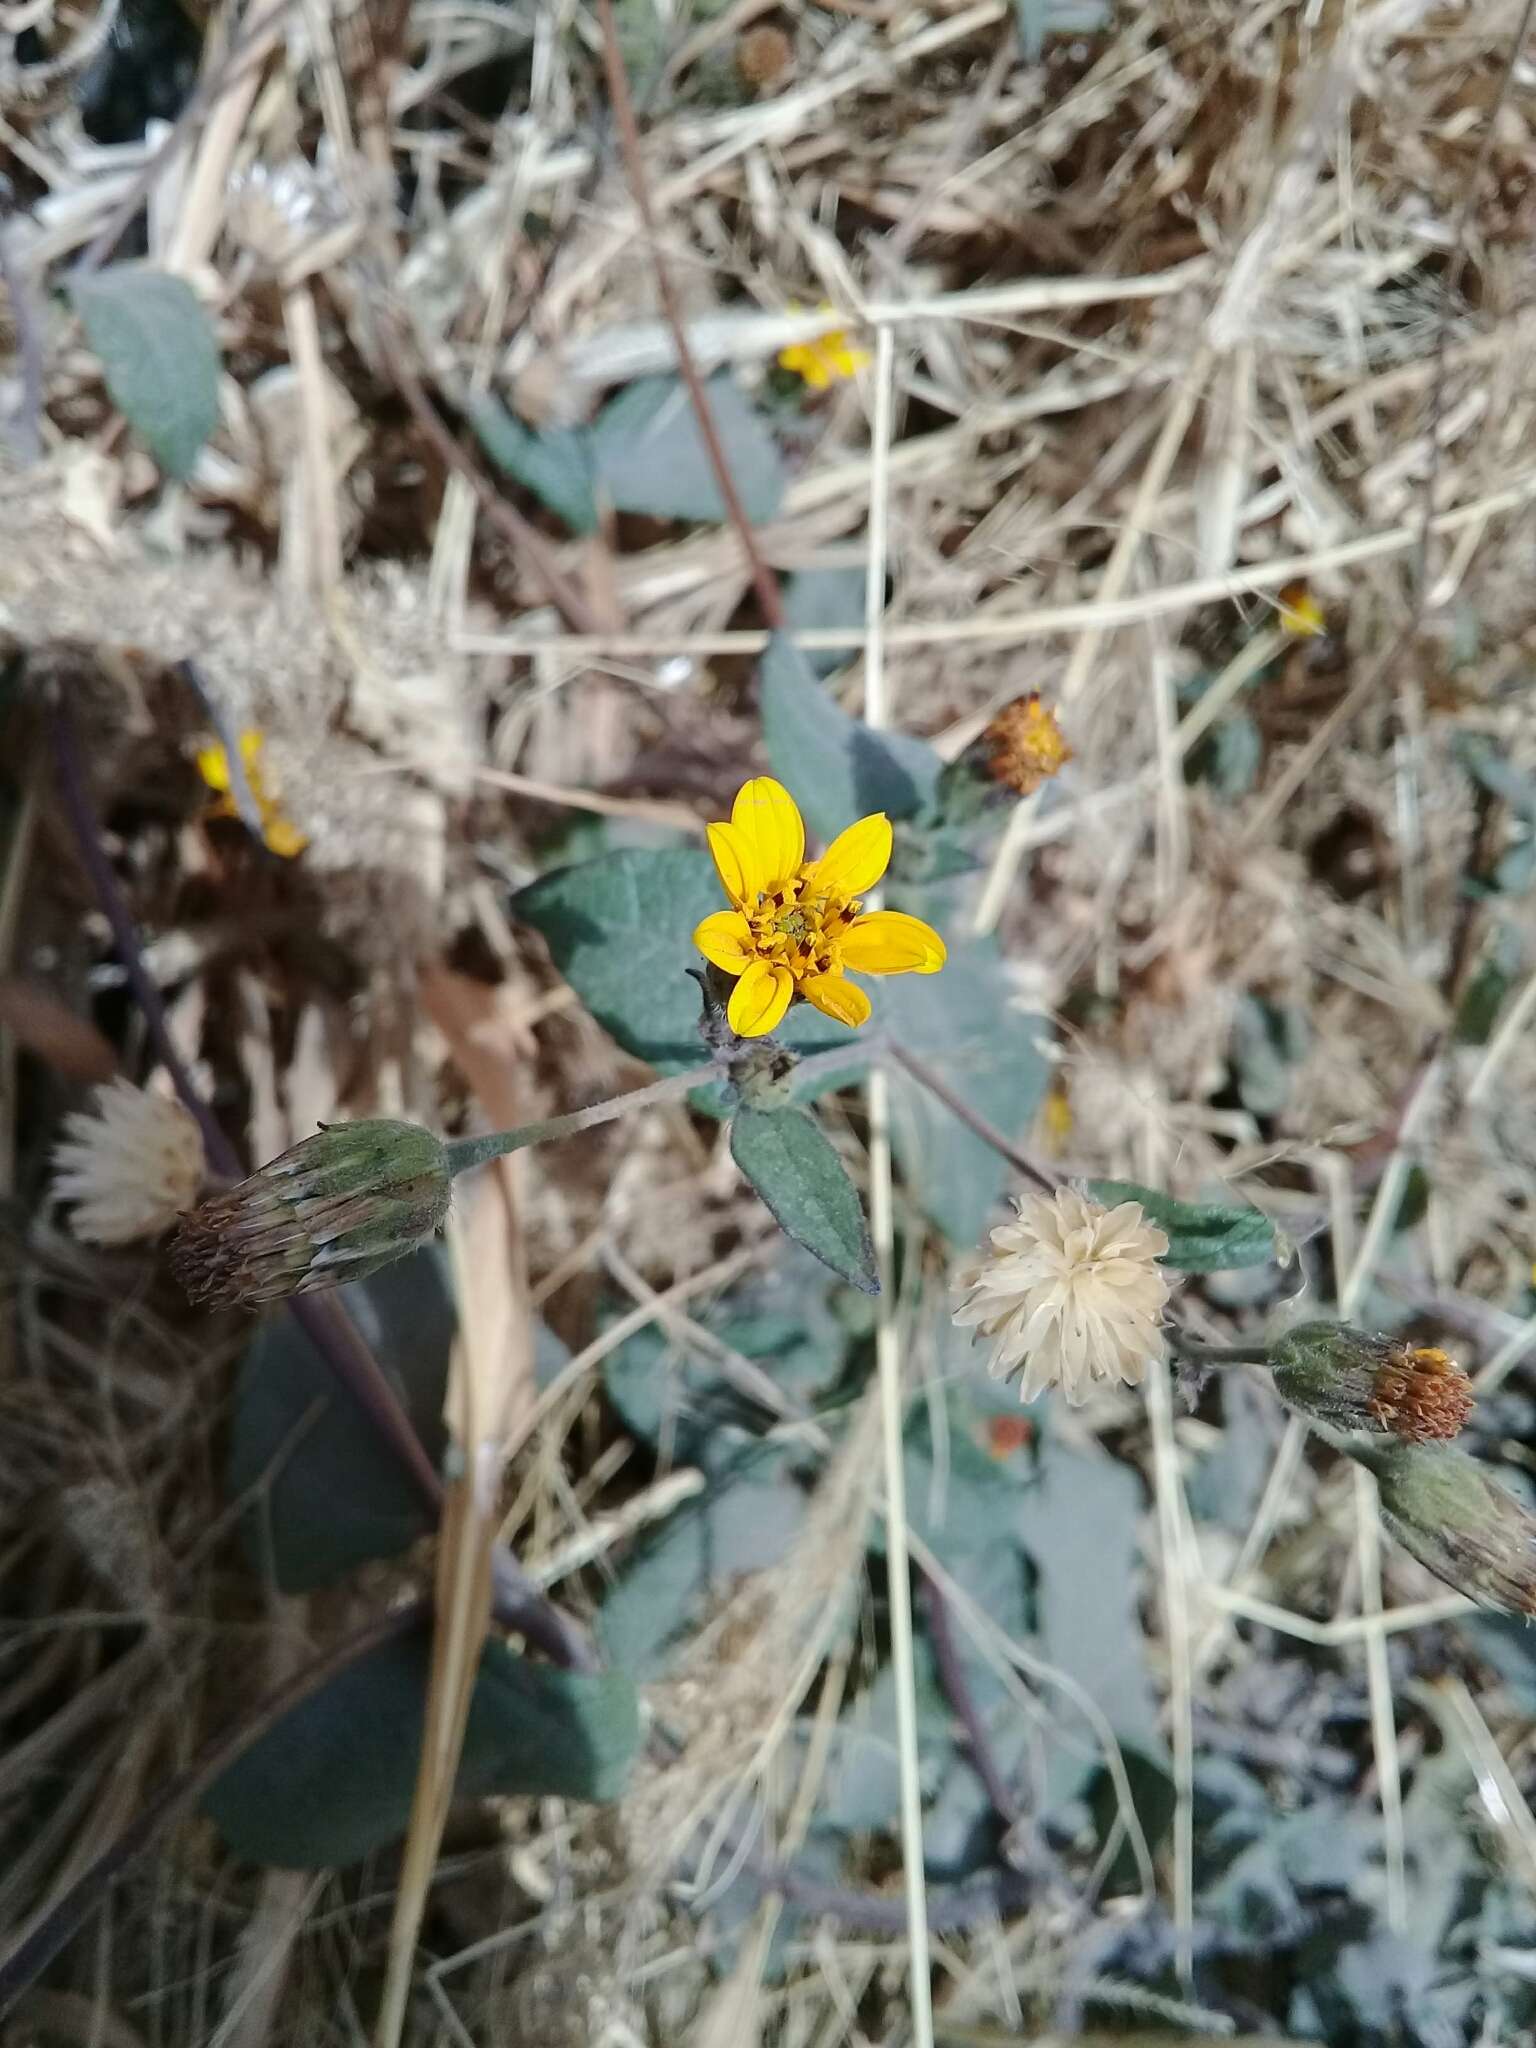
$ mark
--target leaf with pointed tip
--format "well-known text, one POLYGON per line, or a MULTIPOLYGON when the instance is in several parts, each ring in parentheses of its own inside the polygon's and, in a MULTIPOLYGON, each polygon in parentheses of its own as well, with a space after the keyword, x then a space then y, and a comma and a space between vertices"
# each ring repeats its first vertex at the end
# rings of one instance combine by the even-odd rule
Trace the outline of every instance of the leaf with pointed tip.
POLYGON ((796 1107, 766 1110, 742 1106, 732 1119, 730 1138, 732 1156, 785 1233, 841 1277, 868 1294, 880 1291, 874 1254, 859 1197, 835 1149, 810 1113, 796 1107))
MULTIPOLYGON (((391 1639, 360 1657, 282 1717, 216 1781, 203 1806, 238 1855, 280 1867, 316 1869, 348 1865, 401 1836, 408 1822, 419 1762, 432 1653, 424 1630, 391 1639)), ((632 1681, 622 1673, 578 1674, 535 1664, 493 1641, 485 1645, 471 1703, 457 1785, 460 1798, 524 1795, 607 1801, 619 1795, 640 1741, 638 1702, 632 1681)))

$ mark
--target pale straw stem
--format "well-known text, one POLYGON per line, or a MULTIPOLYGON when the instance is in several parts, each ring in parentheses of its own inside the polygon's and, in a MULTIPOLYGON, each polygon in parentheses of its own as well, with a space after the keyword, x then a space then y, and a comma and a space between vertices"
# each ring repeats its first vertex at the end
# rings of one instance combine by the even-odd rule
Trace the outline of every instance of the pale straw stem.
MULTIPOLYGON (((904 1463, 902 1370, 894 1293, 894 1226, 888 1078, 878 1067, 868 1079, 870 1222, 882 1289, 877 1299, 876 1356, 880 1402, 887 1533, 886 1558, 899 1761, 901 1836, 908 1937, 912 2040, 915 2048, 933 2048, 933 2028, 919 1764, 904 1463)), ((893 329, 883 325, 876 334, 864 679, 864 719, 872 730, 885 726, 888 712, 883 655, 890 441, 892 437, 894 350, 893 329)))

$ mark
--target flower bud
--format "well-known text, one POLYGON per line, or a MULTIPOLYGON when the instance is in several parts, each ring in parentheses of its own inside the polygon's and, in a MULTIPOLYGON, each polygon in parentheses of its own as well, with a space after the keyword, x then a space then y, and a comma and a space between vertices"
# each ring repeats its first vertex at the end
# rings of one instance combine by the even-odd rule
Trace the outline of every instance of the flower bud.
POLYGON ((249 1305, 360 1279, 426 1242, 444 1221, 450 1204, 451 1180, 444 1143, 421 1126, 391 1119, 372 1119, 326 1127, 184 1217, 171 1250, 172 1269, 192 1299, 215 1306, 249 1305))
POLYGON ((1376 1475, 1381 1515, 1392 1535, 1434 1575, 1483 1606, 1523 1616, 1536 1615, 1536 1518, 1464 1451, 1445 1445, 1400 1442, 1349 1447, 1352 1455, 1376 1475))
POLYGON ((1465 1424, 1473 1404, 1470 1382, 1462 1367, 1443 1351, 1367 1335, 1343 1325, 1317 1321, 1296 1326, 1275 1344, 1271 1353, 1274 1383, 1284 1402, 1312 1420, 1338 1430, 1385 1433, 1411 1443, 1454 1438, 1465 1424))

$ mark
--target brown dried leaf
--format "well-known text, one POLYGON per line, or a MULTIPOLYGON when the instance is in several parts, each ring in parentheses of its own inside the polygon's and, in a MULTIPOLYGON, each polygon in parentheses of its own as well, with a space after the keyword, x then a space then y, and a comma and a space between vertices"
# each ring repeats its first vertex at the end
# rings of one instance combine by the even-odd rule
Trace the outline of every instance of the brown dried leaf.
POLYGON ((102 1033, 40 984, 18 977, 0 978, 0 1025, 10 1030, 20 1045, 45 1062, 64 1079, 82 1084, 101 1084, 113 1078, 120 1069, 116 1053, 102 1033))

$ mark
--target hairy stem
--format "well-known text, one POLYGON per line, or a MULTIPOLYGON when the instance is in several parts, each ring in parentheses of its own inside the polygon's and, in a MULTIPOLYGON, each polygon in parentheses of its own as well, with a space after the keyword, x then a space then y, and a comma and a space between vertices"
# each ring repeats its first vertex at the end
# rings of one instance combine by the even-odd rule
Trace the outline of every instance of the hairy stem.
POLYGON ((1048 1194, 1056 1192, 1059 1179, 1038 1166, 1006 1136, 977 1112, 924 1060, 899 1043, 887 1041, 887 1050, 892 1060, 914 1078, 979 1138, 997 1152, 1025 1178, 1048 1194))
POLYGON ((580 1110, 513 1129, 449 1141, 446 1146, 450 1174, 457 1175, 535 1144, 561 1139, 619 1118, 631 1112, 681 1097, 719 1077, 717 1067, 711 1062, 580 1110))
POLYGON ((1171 1347, 1179 1358, 1201 1366, 1248 1365, 1264 1367, 1271 1363, 1270 1348, 1257 1341, 1232 1346, 1212 1346, 1192 1341, 1175 1328, 1168 1332, 1171 1347))

